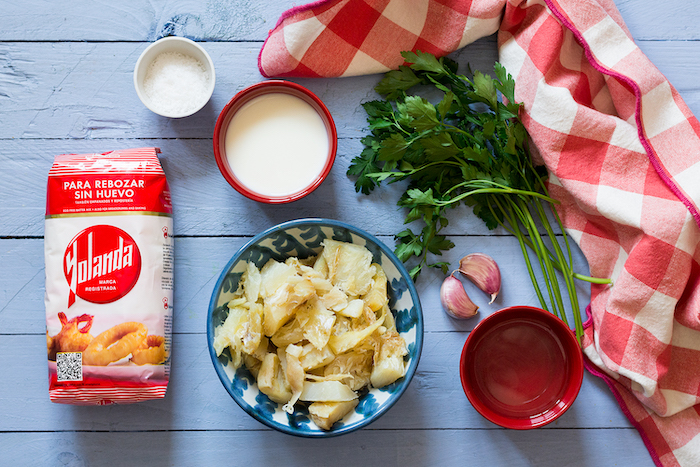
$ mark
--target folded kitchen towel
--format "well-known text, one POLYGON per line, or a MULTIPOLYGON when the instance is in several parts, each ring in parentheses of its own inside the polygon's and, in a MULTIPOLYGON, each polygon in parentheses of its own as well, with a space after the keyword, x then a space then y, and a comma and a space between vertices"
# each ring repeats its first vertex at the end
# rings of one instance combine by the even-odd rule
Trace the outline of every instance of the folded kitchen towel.
POLYGON ((515 99, 524 102, 523 120, 533 140, 537 154, 549 169, 549 193, 561 202, 557 209, 568 231, 587 258, 592 276, 613 278, 614 286, 592 285, 584 347, 591 372, 605 379, 627 416, 641 434, 657 466, 700 466, 700 183, 700 126, 677 92, 634 43, 612 0, 329 0, 295 8, 285 12, 260 51, 259 66, 263 76, 334 77, 383 72, 403 64, 399 51, 412 49, 443 56, 483 36, 498 32, 499 60, 516 79, 515 99))

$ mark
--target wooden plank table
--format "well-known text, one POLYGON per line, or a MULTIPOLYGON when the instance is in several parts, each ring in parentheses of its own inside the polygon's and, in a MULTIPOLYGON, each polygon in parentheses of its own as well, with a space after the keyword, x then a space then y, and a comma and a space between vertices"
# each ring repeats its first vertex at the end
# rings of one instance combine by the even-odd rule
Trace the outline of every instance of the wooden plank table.
MULTIPOLYGON (((0 1, 0 41, 0 369, 0 465, 324 465, 331 461, 336 465, 653 466, 638 432, 629 424, 604 383, 587 373, 578 400, 562 418, 542 429, 523 432, 505 430, 484 420, 469 404, 459 382, 458 363, 462 345, 479 318, 459 323, 442 312, 439 300, 440 273, 425 272, 417 284, 425 315, 425 343, 418 371, 404 397, 377 422, 360 431, 328 440, 306 440, 272 431, 245 414, 228 395, 213 371, 206 344, 205 315, 214 283, 229 257, 253 235, 279 222, 300 217, 327 217, 354 224, 393 246, 393 234, 403 229, 403 215, 395 206, 400 187, 383 188, 369 196, 357 195, 345 169, 361 149, 360 139, 365 133, 364 113, 359 104, 376 96, 372 89, 379 75, 339 79, 295 80, 320 96, 335 118, 339 135, 338 159, 329 179, 311 196, 286 206, 266 206, 247 200, 230 188, 220 174, 213 159, 212 132, 219 111, 236 92, 262 79, 257 69, 257 54, 267 33, 291 1, 211 0, 93 2, 85 0, 46 2, 38 0, 0 1), (175 206, 176 262, 173 368, 166 399, 127 406, 91 407, 67 406, 49 403, 45 349, 43 229, 46 177, 54 156, 66 152, 82 153, 141 146, 160 146, 175 206), (217 74, 216 90, 209 104, 193 117, 173 121, 153 114, 139 102, 132 85, 133 65, 148 43, 170 33, 201 41, 214 60, 217 74)), ((640 47, 679 90, 696 115, 700 115, 699 61, 700 13, 683 1, 617 0, 617 6, 640 47)), ((457 246, 446 257, 454 264, 467 252, 486 252, 496 258, 504 273, 502 294, 493 305, 473 289, 470 294, 481 308, 481 317, 510 304, 537 304, 516 241, 504 231, 488 231, 467 209, 454 211, 448 233, 457 246)), ((480 40, 453 55, 461 63, 489 71, 497 55, 494 37, 480 40)), ((576 249, 577 270, 586 273, 586 261, 576 249)), ((583 284, 579 289, 581 303, 586 305, 589 292, 583 284)))

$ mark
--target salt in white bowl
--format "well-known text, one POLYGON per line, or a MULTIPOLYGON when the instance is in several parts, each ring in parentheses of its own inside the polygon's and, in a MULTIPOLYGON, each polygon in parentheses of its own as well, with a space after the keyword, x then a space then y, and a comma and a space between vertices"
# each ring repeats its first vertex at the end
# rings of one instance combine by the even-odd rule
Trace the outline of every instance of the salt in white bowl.
POLYGON ((139 98, 146 107, 158 115, 171 118, 180 118, 190 116, 203 108, 209 100, 213 92, 215 84, 215 71, 213 63, 208 53, 194 41, 183 37, 169 36, 152 43, 142 53, 136 63, 133 76, 135 89, 139 98))

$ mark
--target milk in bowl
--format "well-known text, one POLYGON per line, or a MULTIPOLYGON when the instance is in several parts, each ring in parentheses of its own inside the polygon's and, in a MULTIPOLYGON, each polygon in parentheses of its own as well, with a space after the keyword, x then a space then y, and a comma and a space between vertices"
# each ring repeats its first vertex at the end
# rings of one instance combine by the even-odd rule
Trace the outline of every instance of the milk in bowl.
POLYGON ((249 198, 268 203, 277 203, 293 201, 313 191, 323 180, 332 166, 337 146, 335 127, 328 111, 318 98, 300 86, 284 81, 266 81, 239 93, 222 112, 215 133, 215 151, 220 168, 225 177, 237 190, 249 198))

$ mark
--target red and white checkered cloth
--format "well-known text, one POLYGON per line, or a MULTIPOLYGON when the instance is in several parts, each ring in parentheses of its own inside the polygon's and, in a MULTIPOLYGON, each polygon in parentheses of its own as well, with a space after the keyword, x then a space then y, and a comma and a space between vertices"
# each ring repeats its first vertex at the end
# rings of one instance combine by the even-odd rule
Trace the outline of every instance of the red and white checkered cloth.
POLYGON ((550 172, 550 193, 563 203, 558 209, 567 229, 587 258, 592 276, 613 278, 614 286, 592 286, 584 350, 592 372, 605 379, 632 423, 638 428, 657 466, 700 466, 700 198, 700 126, 677 92, 634 43, 612 0, 330 0, 286 11, 260 51, 259 66, 263 76, 300 76, 331 77, 383 72, 402 64, 401 50, 420 50, 442 56, 486 35, 498 32, 499 60, 516 79, 516 99, 524 102, 523 121, 550 172))

